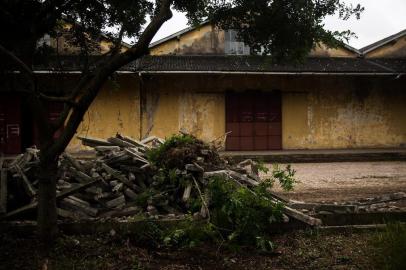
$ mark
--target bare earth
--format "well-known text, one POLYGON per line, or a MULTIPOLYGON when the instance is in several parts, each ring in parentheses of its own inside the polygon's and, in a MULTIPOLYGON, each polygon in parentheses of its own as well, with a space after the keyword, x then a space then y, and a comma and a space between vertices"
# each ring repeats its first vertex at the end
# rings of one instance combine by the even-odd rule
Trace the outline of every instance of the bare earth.
POLYGON ((276 184, 275 191, 292 199, 310 202, 322 202, 345 201, 377 196, 401 191, 406 192, 406 161, 399 162, 348 162, 326 163, 298 163, 292 164, 293 169, 296 170, 296 178, 297 182, 294 191, 289 192, 285 192, 276 184))

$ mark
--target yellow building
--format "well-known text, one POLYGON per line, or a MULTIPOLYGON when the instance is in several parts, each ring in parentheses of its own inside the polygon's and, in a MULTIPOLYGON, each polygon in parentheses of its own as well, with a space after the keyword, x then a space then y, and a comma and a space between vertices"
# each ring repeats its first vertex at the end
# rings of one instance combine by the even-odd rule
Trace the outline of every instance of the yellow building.
MULTIPOLYGON (((315 46, 305 63, 298 65, 278 65, 271 63, 267 57, 249 55, 249 48, 240 42, 235 41, 235 33, 220 31, 207 22, 196 28, 189 28, 152 44, 150 50, 152 55, 137 62, 137 72, 119 75, 118 83, 109 83, 92 105, 78 132, 82 136, 102 137, 113 136, 117 131, 139 139, 152 135, 166 137, 181 131, 190 133, 206 141, 210 141, 228 134, 224 149, 229 150, 319 149, 378 148, 393 148, 406 147, 406 62, 406 38, 405 31, 359 51, 347 46, 332 49, 322 45, 315 46)), ((83 149, 79 141, 73 140, 69 149, 75 151, 83 149)))
MULTIPOLYGON (((127 69, 119 71, 116 77, 107 83, 86 113, 76 135, 104 138, 121 133, 139 140, 151 135, 166 137, 181 131, 190 133, 206 141, 210 141, 227 136, 223 149, 247 151, 301 149, 353 149, 376 148, 405 148, 406 142, 406 30, 360 50, 343 45, 337 48, 329 48, 321 44, 317 45, 303 64, 273 64, 268 57, 250 55, 250 47, 236 40, 235 32, 219 30, 207 22, 198 27, 186 29, 152 44, 149 56, 139 60, 127 69)), ((68 150, 73 152, 87 150, 76 137, 69 145, 68 150)), ((61 79, 67 82, 76 80, 77 74, 72 72, 61 79)), ((43 74, 44 81, 57 75, 43 74)))

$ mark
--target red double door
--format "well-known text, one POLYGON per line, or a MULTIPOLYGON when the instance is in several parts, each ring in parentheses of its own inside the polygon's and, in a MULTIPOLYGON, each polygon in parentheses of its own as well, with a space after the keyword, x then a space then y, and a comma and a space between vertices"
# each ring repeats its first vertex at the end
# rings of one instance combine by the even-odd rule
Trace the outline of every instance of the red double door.
POLYGON ((231 151, 253 151, 280 150, 282 147, 282 139, 281 124, 282 120, 281 113, 281 95, 279 91, 265 92, 248 91, 243 93, 229 92, 226 93, 226 128, 227 132, 232 132, 227 136, 226 145, 226 150, 231 151))
POLYGON ((17 154, 21 152, 21 100, 18 96, 8 95, 1 95, 0 98, 0 153, 9 154, 17 154))
MULTIPOLYGON (((28 110, 26 110, 21 97, 17 95, 9 94, 2 94, 0 96, 0 153, 13 155, 21 153, 24 148, 34 145, 39 146, 38 130, 35 126, 32 118, 28 110)), ((45 104, 49 120, 52 121, 58 118, 63 108, 63 104, 50 102, 45 104)), ((55 137, 59 136, 60 131, 55 133, 55 137)))

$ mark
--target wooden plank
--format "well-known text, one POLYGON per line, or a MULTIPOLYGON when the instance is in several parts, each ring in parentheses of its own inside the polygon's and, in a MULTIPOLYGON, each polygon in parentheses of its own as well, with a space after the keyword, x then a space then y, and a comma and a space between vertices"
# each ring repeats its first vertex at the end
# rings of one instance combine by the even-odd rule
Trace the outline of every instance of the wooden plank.
POLYGON ((19 165, 16 164, 14 167, 19 175, 23 181, 23 186, 28 196, 33 197, 37 194, 36 190, 35 190, 30 182, 27 177, 21 169, 19 165))
POLYGON ((126 148, 127 147, 135 147, 137 146, 133 144, 123 140, 119 138, 113 137, 109 138, 106 140, 113 145, 115 145, 126 148))
POLYGON ((122 210, 115 210, 104 213, 101 217, 105 218, 109 217, 111 218, 115 217, 132 216, 137 214, 141 212, 143 210, 136 206, 132 206, 134 207, 129 207, 122 210))
MULTIPOLYGON (((84 183, 70 189, 67 189, 63 191, 56 195, 56 199, 59 200, 63 199, 69 196, 85 189, 99 182, 101 180, 99 179, 91 179, 93 180, 86 183, 84 183)), ((6 218, 11 217, 31 209, 37 208, 38 202, 36 201, 29 204, 10 212, 5 215, 6 218)))
POLYGON ((89 176, 85 173, 81 171, 77 170, 73 167, 69 167, 69 172, 73 175, 75 179, 82 183, 86 183, 92 180, 93 178, 89 176))
POLYGON ((7 170, 3 168, 3 166, 4 160, 2 155, 0 158, 0 213, 6 213, 7 211, 7 170))
POLYGON ((88 146, 92 147, 99 146, 111 146, 112 144, 105 140, 100 139, 96 138, 87 137, 77 136, 78 139, 82 141, 82 144, 88 146))
POLYGON ((118 171, 108 166, 107 164, 103 163, 102 162, 102 167, 106 172, 110 174, 115 178, 120 181, 127 186, 131 188, 135 188, 134 187, 133 183, 132 183, 123 175, 118 171))
POLYGON ((144 163, 149 164, 148 160, 147 160, 143 157, 141 156, 133 150, 131 149, 126 148, 125 151, 129 154, 134 158, 137 160, 138 160, 144 163))
POLYGON ((311 226, 318 226, 322 225, 322 221, 320 219, 314 218, 290 207, 284 206, 282 211, 287 215, 290 217, 291 217, 305 223, 311 226))
POLYGON ((109 208, 116 208, 122 206, 124 206, 126 201, 125 200, 125 196, 123 195, 120 196, 114 199, 107 202, 106 201, 106 206, 109 208))
POLYGON ((189 200, 191 193, 192 188, 192 184, 188 184, 190 185, 187 185, 185 189, 183 194, 182 199, 183 202, 187 202, 189 200))
POLYGON ((67 153, 64 153, 63 156, 76 170, 81 171, 85 171, 85 170, 81 164, 73 157, 67 153))
POLYGON ((60 202, 61 206, 68 208, 72 210, 76 210, 81 212, 87 215, 94 217, 96 217, 98 213, 98 210, 89 206, 86 204, 81 200, 76 198, 74 199, 71 197, 67 197, 69 198, 65 198, 60 202))
POLYGON ((137 147, 146 148, 146 149, 150 148, 149 146, 137 140, 131 138, 127 136, 124 136, 120 134, 117 134, 117 137, 125 141, 137 146, 137 147))

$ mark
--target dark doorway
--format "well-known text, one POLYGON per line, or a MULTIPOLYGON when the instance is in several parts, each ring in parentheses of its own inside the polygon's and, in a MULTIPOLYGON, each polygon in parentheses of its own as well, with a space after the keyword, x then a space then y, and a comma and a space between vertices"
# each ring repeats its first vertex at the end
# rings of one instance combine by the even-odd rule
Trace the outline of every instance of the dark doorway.
POLYGON ((17 154, 21 152, 21 101, 20 97, 14 95, 8 94, 1 94, 0 99, 0 153, 9 154, 17 154))
POLYGON ((281 115, 281 95, 279 91, 266 92, 250 91, 241 93, 231 92, 226 92, 226 128, 227 132, 231 131, 226 140, 226 150, 231 151, 252 151, 279 150, 282 148, 281 115))

